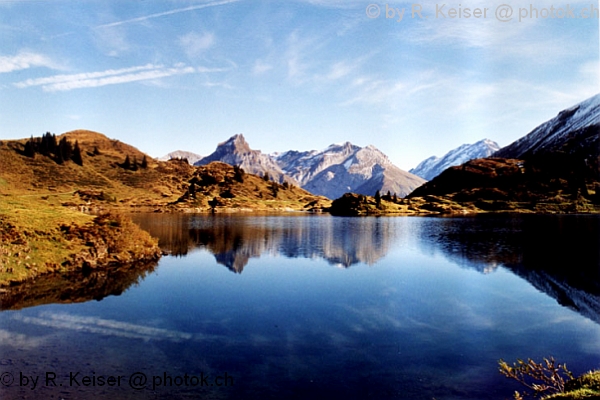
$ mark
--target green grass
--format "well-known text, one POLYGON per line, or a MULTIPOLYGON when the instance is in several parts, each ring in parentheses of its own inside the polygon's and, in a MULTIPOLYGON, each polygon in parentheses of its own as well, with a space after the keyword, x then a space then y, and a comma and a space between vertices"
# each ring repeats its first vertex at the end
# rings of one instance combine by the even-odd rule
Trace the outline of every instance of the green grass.
POLYGON ((92 221, 94 217, 61 206, 62 202, 72 197, 68 195, 50 195, 46 196, 34 195, 22 195, 18 196, 4 195, 0 197, 0 218, 2 225, 0 229, 3 245, 0 251, 0 283, 5 283, 11 281, 20 281, 36 275, 56 269, 69 255, 82 249, 82 245, 67 242, 58 228, 63 224, 68 225, 73 223, 83 225, 92 221))

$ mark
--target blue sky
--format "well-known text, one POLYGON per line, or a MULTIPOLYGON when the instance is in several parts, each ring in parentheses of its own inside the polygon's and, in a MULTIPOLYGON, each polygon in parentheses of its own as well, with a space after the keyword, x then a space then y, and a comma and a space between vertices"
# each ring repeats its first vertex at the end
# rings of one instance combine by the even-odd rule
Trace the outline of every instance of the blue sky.
POLYGON ((207 156, 218 144, 236 133, 243 133, 251 146, 264 152, 322 149, 333 143, 349 141, 361 146, 372 144, 385 152, 397 166, 407 170, 431 155, 440 155, 461 144, 489 138, 505 146, 562 110, 600 92, 599 18, 588 18, 592 2, 569 2, 569 6, 545 0, 528 3, 509 2, 514 12, 512 20, 502 23, 496 16, 498 1, 423 2, 419 3, 321 0, 124 1, 0 0, 0 139, 21 138, 50 131, 58 134, 75 129, 91 129, 131 144, 155 157, 181 148, 207 156), (485 17, 473 18, 474 8, 488 9, 485 17), (462 9, 462 18, 450 18, 451 8, 462 9), (423 16, 410 14, 414 3, 423 16), (465 8, 470 8, 471 18, 465 18, 465 8), (406 9, 401 22, 398 11, 406 9))

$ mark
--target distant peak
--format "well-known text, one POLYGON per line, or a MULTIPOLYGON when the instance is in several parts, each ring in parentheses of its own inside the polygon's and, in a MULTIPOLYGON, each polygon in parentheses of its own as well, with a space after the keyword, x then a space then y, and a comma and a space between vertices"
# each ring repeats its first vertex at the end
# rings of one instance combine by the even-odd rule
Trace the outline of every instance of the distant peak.
POLYGON ((226 143, 232 142, 237 143, 246 143, 245 137, 241 133, 233 136, 226 141, 226 143))
POLYGON ((219 144, 218 147, 231 147, 236 151, 243 152, 247 152, 251 151, 251 150, 243 135, 244 134, 236 134, 228 139, 228 140, 219 144))

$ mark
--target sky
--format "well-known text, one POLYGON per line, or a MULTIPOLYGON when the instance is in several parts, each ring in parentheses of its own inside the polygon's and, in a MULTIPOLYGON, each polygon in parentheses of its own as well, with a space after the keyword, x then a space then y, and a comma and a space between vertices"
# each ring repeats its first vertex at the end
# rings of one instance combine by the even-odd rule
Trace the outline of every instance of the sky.
POLYGON ((241 132, 252 148, 267 153, 290 150, 321 150, 334 143, 350 142, 360 146, 374 145, 388 155, 392 162, 406 171, 433 154, 439 156, 460 145, 488 138, 506 146, 563 110, 600 92, 600 62, 598 1, 558 3, 547 0, 527 2, 466 0, 412 3, 341 0, 0 0, 0 139, 27 138, 49 132, 58 134, 77 129, 93 130, 132 145, 156 158, 180 149, 208 156, 219 143, 241 132))

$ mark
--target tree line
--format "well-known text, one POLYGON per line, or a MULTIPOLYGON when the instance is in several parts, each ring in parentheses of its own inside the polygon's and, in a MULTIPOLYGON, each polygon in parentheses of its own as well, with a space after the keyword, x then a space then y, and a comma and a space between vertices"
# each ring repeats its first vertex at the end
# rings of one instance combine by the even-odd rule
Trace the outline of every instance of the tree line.
POLYGON ((37 153, 48 157, 52 159, 58 164, 62 164, 67 161, 72 161, 76 164, 82 166, 83 164, 83 160, 78 141, 76 141, 74 145, 64 136, 59 140, 57 139, 55 134, 51 134, 50 132, 46 132, 42 137, 31 137, 25 144, 23 154, 28 157, 34 158, 37 153))

